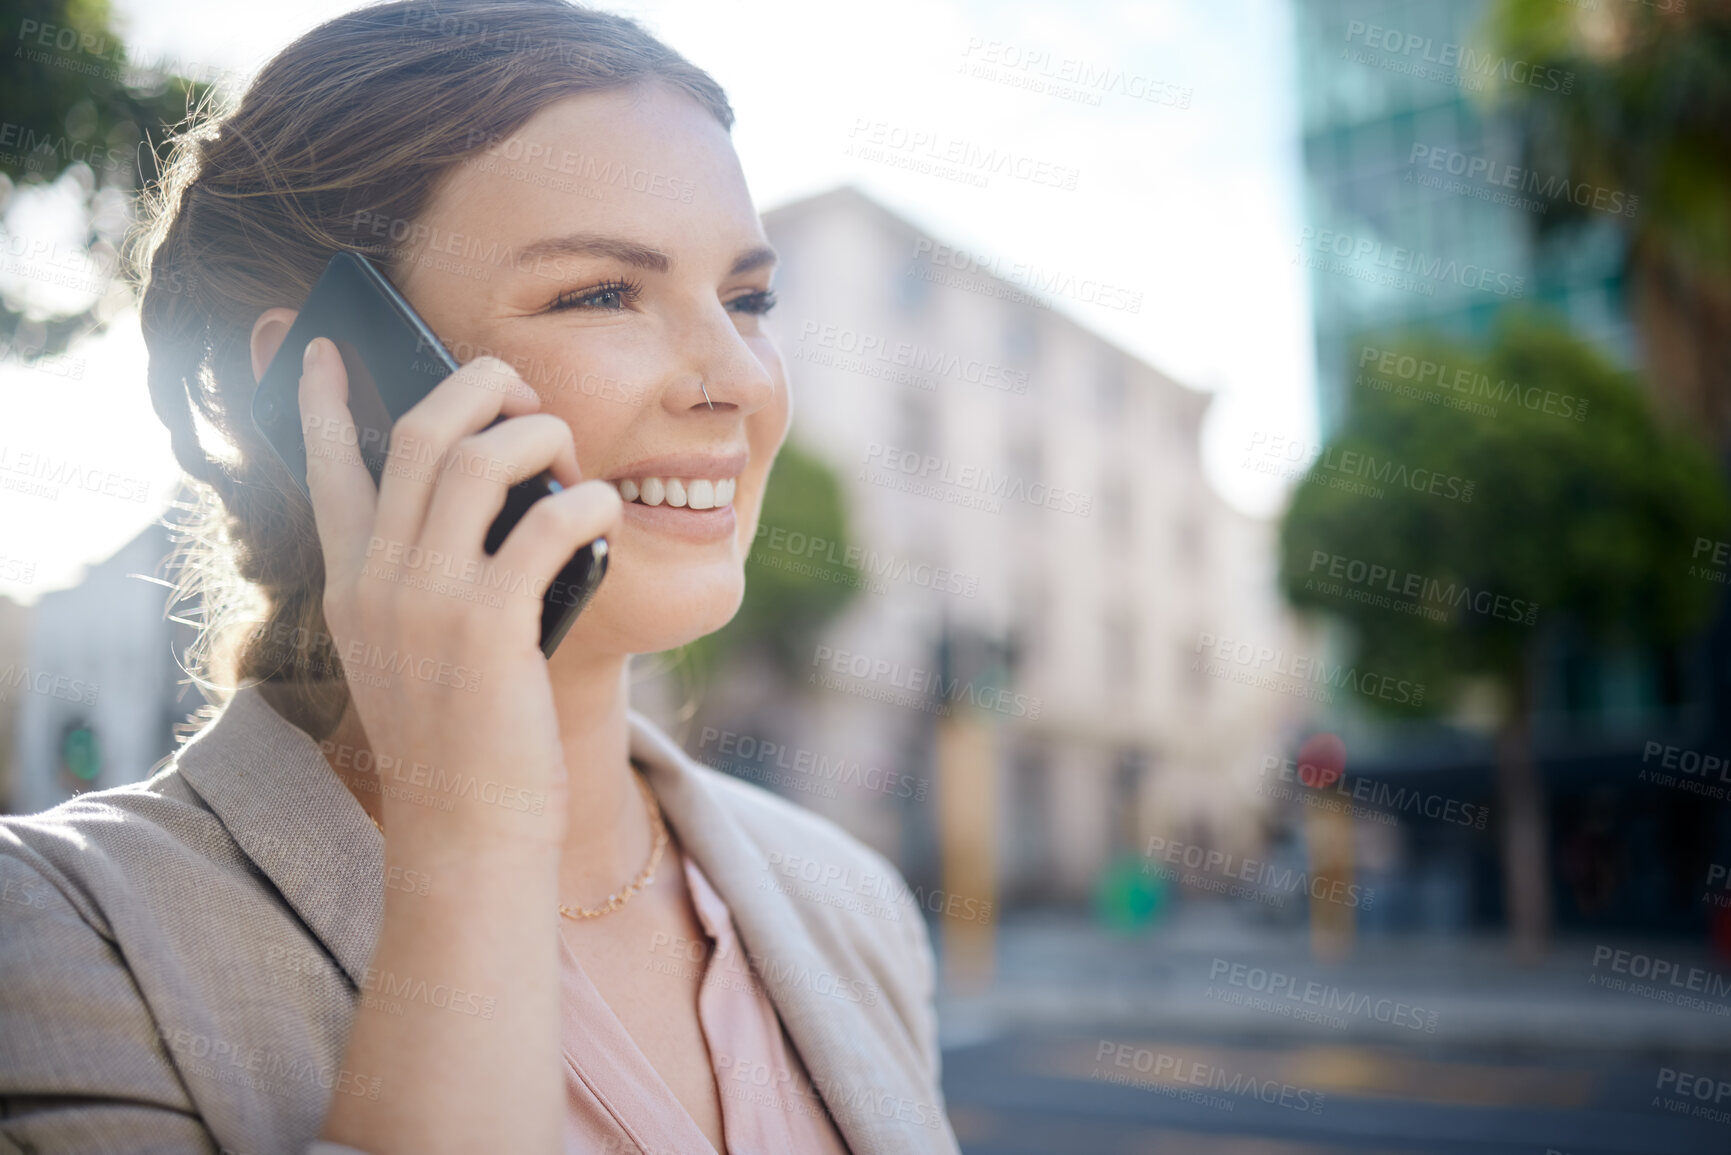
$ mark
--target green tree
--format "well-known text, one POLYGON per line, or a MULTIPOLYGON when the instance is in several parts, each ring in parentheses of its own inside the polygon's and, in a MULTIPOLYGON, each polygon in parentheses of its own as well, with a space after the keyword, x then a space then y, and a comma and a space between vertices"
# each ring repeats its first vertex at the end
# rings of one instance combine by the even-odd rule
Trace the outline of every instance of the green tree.
POLYGON ((1411 715, 1451 710, 1469 686, 1491 686, 1499 701, 1497 775, 1505 893, 1516 949, 1528 958, 1543 949, 1551 928, 1545 799, 1528 741, 1540 623, 1563 621, 1606 644, 1652 645, 1679 638, 1710 614, 1719 587, 1692 572, 1692 553, 1699 538, 1724 539, 1731 508, 1713 453, 1693 438, 1655 422, 1638 381, 1556 324, 1524 312, 1505 314, 1485 350, 1411 334, 1375 344, 1395 357, 1363 367, 1347 422, 1298 488, 1281 529, 1281 584, 1294 607, 1327 615, 1347 625, 1355 667, 1394 674, 1427 687, 1421 702, 1399 702, 1399 695, 1361 695, 1371 708, 1411 715), (1329 484, 1383 475, 1380 498, 1329 484), (1479 413, 1441 403, 1480 386, 1479 413), (1374 592, 1394 605, 1362 600, 1372 566, 1384 567, 1374 592), (1346 582, 1329 574, 1338 557, 1346 582), (1433 473, 1447 480, 1429 492, 1433 473))
POLYGON ((1626 233, 1629 304, 1652 376, 1675 411, 1704 424, 1721 446, 1731 446, 1731 210, 1731 6, 1710 0, 1570 5, 1551 0, 1497 0, 1488 13, 1488 32, 1502 54, 1570 75, 1568 90, 1509 83, 1499 96, 1521 124, 1527 166, 1546 183, 1567 178, 1572 190, 1537 221, 1541 230, 1566 229, 1584 217, 1615 218, 1626 233))
POLYGON ((0 341, 23 357, 60 353, 74 337, 103 322, 113 310, 102 288, 124 271, 121 250, 137 191, 158 177, 167 157, 162 145, 168 134, 206 94, 206 86, 131 63, 114 26, 108 0, 0 0, 0 26, 10 41, 0 77, 0 107, 6 109, 0 133, 0 214, 14 207, 22 192, 45 187, 71 172, 81 198, 84 225, 80 251, 41 253, 30 248, 44 239, 8 235, 9 249, 19 268, 70 271, 99 287, 70 309, 62 296, 49 300, 26 271, 21 284, 0 297, 0 341))
POLYGON ((818 628, 842 610, 854 595, 862 580, 859 569, 846 561, 849 535, 846 507, 840 479, 826 463, 789 441, 781 450, 768 478, 756 537, 746 569, 746 586, 740 610, 727 626, 679 651, 699 683, 735 654, 750 649, 763 653, 791 682, 810 661, 810 644, 818 628))

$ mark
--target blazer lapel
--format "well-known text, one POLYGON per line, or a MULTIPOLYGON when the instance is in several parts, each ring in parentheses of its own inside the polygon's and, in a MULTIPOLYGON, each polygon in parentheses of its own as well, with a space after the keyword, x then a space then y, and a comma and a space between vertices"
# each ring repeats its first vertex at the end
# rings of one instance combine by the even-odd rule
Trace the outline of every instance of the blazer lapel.
POLYGON ((272 709, 253 682, 240 688, 219 716, 184 747, 177 761, 179 773, 208 804, 241 847, 359 987, 373 952, 383 914, 384 841, 360 805, 337 778, 315 740, 272 709))
POLYGON ((895 1122, 896 1112, 878 1110, 886 1095, 895 1103, 928 1103, 931 1093, 891 1054, 874 1022, 858 1004, 825 996, 814 990, 814 978, 836 966, 820 950, 788 897, 777 889, 760 889, 768 854, 743 830, 685 752, 640 715, 631 713, 632 753, 645 765, 658 798, 684 849, 693 856, 727 906, 749 955, 768 964, 759 976, 840 1132, 855 1155, 906 1151, 908 1133, 895 1122))

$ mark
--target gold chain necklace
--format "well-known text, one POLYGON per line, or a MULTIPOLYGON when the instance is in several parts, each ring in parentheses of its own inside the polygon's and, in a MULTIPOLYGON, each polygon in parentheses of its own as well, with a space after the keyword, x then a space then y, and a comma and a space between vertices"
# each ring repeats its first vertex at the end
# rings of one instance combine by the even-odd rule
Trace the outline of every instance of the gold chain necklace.
MULTIPOLYGON (((655 872, 668 845, 669 835, 657 801, 642 775, 634 773, 633 777, 643 795, 650 819, 653 837, 652 851, 646 864, 634 879, 620 891, 608 896, 606 904, 597 908, 573 907, 561 904, 559 910, 561 915, 575 921, 597 918, 621 908, 639 891, 654 880, 655 872)), ((370 812, 365 812, 383 837, 384 833, 382 825, 370 812)))

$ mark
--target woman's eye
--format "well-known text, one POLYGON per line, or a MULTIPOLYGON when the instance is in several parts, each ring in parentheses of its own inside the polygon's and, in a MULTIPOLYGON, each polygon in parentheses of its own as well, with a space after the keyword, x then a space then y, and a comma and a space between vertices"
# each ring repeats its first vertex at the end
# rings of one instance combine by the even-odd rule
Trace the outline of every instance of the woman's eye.
POLYGON ((777 302, 774 290, 765 290, 751 293, 735 298, 727 304, 729 308, 736 311, 757 315, 767 314, 777 302))
POLYGON ((604 311, 618 311, 637 299, 638 286, 629 282, 619 281, 591 287, 580 291, 568 291, 560 293, 551 306, 552 310, 590 309, 604 311))

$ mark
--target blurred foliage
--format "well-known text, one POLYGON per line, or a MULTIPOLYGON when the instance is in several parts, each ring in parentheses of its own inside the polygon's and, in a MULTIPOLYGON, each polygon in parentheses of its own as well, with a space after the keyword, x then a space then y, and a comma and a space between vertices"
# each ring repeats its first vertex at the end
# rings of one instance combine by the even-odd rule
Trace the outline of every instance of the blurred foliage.
MULTIPOLYGON (((1655 0, 1647 3, 1607 2, 1578 7, 1552 0, 1500 0, 1489 11, 1491 34, 1505 55, 1574 74, 1570 92, 1513 84, 1503 91, 1525 123, 1525 147, 1534 166, 1568 173, 1571 179, 1640 196, 1639 227, 1674 252, 1723 275, 1731 268, 1731 91, 1731 6, 1720 0, 1655 0)), ((1559 220, 1592 212, 1561 197, 1556 204, 1559 220)))
POLYGON ((840 479, 826 463, 790 442, 784 444, 770 473, 746 574, 746 585, 740 610, 727 626, 678 651, 700 680, 721 667, 733 654, 751 648, 763 653, 791 682, 809 665, 812 639, 817 628, 837 614, 853 597, 863 578, 858 568, 846 562, 849 536, 845 501, 840 479))
POLYGON ((1537 223, 1541 233, 1558 231, 1594 215, 1593 196, 1601 190, 1639 199, 1631 218, 1616 218, 1626 237, 1631 313, 1642 335, 1645 358, 1661 398, 1692 420, 1703 422, 1722 446, 1731 446, 1731 210, 1731 4, 1723 0, 1605 0, 1582 6, 1549 0, 1497 0, 1487 11, 1487 32, 1502 54, 1573 75, 1567 91, 1510 83, 1497 96, 1520 128, 1526 168, 1548 180, 1562 176, 1586 191, 1586 205, 1560 197, 1537 223))
MULTIPOLYGON (((0 131, 0 213, 11 207, 21 191, 48 185, 71 173, 83 195, 86 227, 80 243, 91 254, 80 270, 120 270, 120 242, 131 220, 135 192, 157 178, 168 156, 163 141, 205 94, 206 86, 132 64, 115 29, 109 0, 0 0, 0 24, 11 41, 0 81, 0 107, 5 110, 0 131)), ((99 300, 74 314, 57 313, 30 299, 27 276, 23 294, 9 288, 0 304, 0 340, 20 355, 39 356, 62 352, 71 339, 104 320, 99 300)), ((21 237, 18 242, 30 244, 39 238, 21 237)))
POLYGON ((1494 416, 1439 404, 1451 389, 1426 385, 1414 397, 1365 385, 1369 379, 1403 382, 1366 364, 1354 386, 1351 414, 1324 454, 1361 453, 1413 470, 1429 470, 1474 482, 1470 502, 1386 483, 1381 498, 1328 487, 1331 474, 1318 462, 1297 489, 1281 530, 1281 586, 1293 606, 1328 614, 1353 626, 1357 665, 1425 684, 1430 692, 1418 707, 1362 695, 1360 700, 1391 713, 1428 713, 1446 709, 1466 679, 1492 677, 1509 689, 1522 676, 1538 627, 1563 616, 1592 637, 1629 644, 1676 639, 1706 618, 1722 588, 1690 574, 1692 546, 1700 536, 1723 541, 1731 527, 1731 502, 1713 455, 1695 437, 1657 423, 1638 380, 1548 318, 1523 310, 1503 314, 1487 349, 1429 336, 1405 336, 1374 345, 1394 353, 1485 376, 1499 393, 1518 384, 1520 399, 1485 400, 1494 416), (1440 621, 1323 591, 1327 565, 1311 566, 1316 551, 1538 604, 1537 626, 1456 606, 1440 621))

